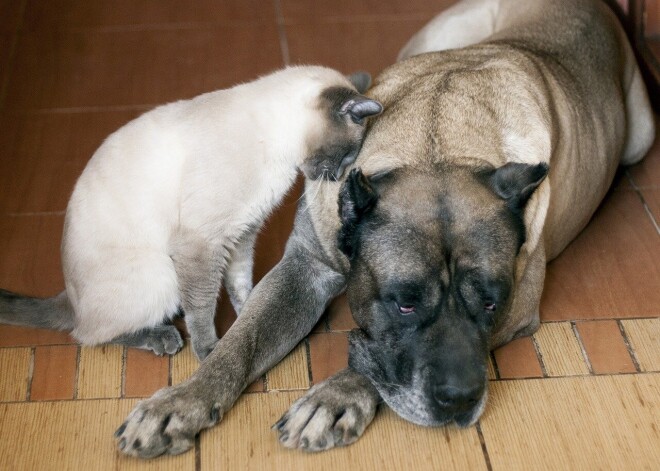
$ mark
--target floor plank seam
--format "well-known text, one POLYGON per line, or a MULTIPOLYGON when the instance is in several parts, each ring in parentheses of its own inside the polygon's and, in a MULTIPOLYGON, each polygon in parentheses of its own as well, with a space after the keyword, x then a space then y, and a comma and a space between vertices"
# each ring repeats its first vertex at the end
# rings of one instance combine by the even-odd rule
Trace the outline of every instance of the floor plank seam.
POLYGON ((493 470, 489 455, 485 438, 482 431, 480 422, 477 422, 476 426, 476 430, 478 435, 482 451, 485 461, 486 466, 488 471, 492 471, 493 470))
POLYGON ((623 338, 624 343, 629 354, 632 360, 634 366, 637 372, 642 372, 636 353, 631 343, 623 324, 621 320, 617 320, 617 324, 621 334, 623 338))
POLYGON ((590 361, 586 350, 581 337, 577 328, 575 321, 570 321, 571 326, 573 333, 575 336, 581 351, 584 360, 587 366, 589 372, 592 376, 594 374, 594 370, 592 365, 590 361))

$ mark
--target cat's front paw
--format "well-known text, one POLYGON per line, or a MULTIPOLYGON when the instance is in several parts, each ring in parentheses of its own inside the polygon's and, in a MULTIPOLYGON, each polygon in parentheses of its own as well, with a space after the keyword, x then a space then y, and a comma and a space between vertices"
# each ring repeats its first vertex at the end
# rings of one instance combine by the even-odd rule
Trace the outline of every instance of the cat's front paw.
POLYGON ((119 450, 128 455, 143 458, 151 458, 164 454, 180 454, 191 448, 194 444, 196 435, 203 429, 214 425, 221 419, 221 413, 218 408, 208 404, 204 399, 195 395, 194 390, 183 385, 161 389, 151 398, 138 403, 122 425, 115 431, 115 437, 119 450))

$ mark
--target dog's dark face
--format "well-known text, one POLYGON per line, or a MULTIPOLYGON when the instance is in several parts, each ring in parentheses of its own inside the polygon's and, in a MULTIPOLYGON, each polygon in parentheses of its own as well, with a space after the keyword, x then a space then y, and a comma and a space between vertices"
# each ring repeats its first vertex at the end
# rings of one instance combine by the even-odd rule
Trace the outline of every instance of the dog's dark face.
POLYGON ((386 403, 405 419, 421 425, 440 425, 453 421, 463 426, 474 423, 482 413, 486 399, 486 372, 490 336, 507 310, 513 288, 515 260, 524 239, 523 210, 526 201, 548 172, 545 165, 508 164, 500 168, 439 167, 432 170, 399 169, 383 176, 367 178, 360 171, 352 170, 340 193, 340 215, 343 224, 337 242, 352 263, 348 281, 348 300, 359 328, 350 334, 349 364, 372 380, 386 403))

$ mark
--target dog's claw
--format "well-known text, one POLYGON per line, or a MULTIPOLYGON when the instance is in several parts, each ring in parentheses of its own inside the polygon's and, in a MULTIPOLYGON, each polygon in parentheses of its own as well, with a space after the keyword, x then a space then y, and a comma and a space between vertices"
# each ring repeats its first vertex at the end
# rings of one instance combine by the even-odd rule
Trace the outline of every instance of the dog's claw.
POLYGON ((359 438, 373 418, 377 407, 378 397, 368 391, 363 391, 345 374, 340 373, 327 381, 315 386, 304 396, 294 403, 290 409, 272 428, 278 432, 280 441, 286 448, 296 448, 312 452, 325 450, 337 446, 349 445, 359 438))
POLYGON ((143 458, 151 458, 164 454, 179 454, 194 446, 194 438, 201 429, 215 425, 220 419, 222 414, 219 406, 212 407, 188 389, 175 386, 161 390, 155 394, 152 398, 139 402, 123 424, 118 428, 115 434, 118 449, 127 454, 143 458))

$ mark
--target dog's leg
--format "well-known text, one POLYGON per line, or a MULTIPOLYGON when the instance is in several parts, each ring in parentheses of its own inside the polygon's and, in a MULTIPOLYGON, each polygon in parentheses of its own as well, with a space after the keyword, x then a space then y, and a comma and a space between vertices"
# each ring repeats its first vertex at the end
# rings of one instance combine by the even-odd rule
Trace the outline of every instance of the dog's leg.
POLYGON ((322 451, 337 446, 344 446, 355 442, 363 433, 374 417, 380 397, 376 389, 367 378, 349 367, 310 389, 304 396, 294 403, 291 407, 273 427, 278 432, 280 443, 289 448, 298 448, 308 451, 322 451))
POLYGON ((412 56, 427 52, 439 51, 463 47, 477 43, 492 35, 495 30, 495 20, 498 12, 499 0, 462 0, 441 13, 411 38, 398 55, 398 60, 402 60, 412 56))
POLYGON ((196 434, 202 429, 214 425, 233 404, 245 387, 278 362, 308 334, 321 316, 328 302, 345 287, 345 278, 319 258, 324 251, 309 237, 314 237, 313 229, 305 226, 297 237, 295 232, 289 240, 284 257, 278 264, 253 290, 245 304, 241 315, 192 377, 179 385, 161 390, 148 400, 140 402, 116 433, 119 448, 126 454, 147 458, 165 453, 176 454, 189 449, 194 443, 196 434))
POLYGON ((232 304, 236 313, 239 314, 253 287, 254 246, 256 241, 257 231, 255 230, 244 235, 232 252, 226 276, 226 282, 225 286, 232 304))

